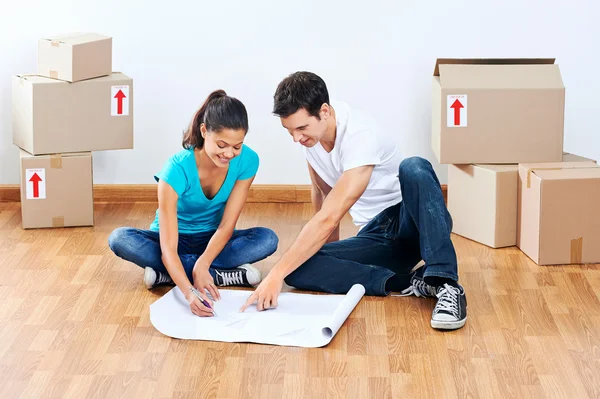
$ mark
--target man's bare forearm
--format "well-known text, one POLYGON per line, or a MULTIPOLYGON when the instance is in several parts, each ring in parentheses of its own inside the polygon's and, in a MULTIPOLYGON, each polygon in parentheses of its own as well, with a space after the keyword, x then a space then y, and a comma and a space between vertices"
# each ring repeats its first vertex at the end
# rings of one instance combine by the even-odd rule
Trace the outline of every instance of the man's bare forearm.
MULTIPOLYGON (((323 202, 325 199, 326 195, 319 187, 313 186, 311 192, 311 199, 313 207, 314 213, 318 213, 321 209, 323 202)), ((334 242, 339 241, 339 223, 327 239, 326 243, 334 242)))
POLYGON ((324 195, 321 190, 317 187, 313 186, 311 190, 311 200, 313 207, 314 212, 315 214, 319 212, 322 206, 324 199, 324 195))
POLYGON ((269 273, 275 275, 282 279, 286 277, 319 250, 326 242, 335 228, 335 222, 333 218, 321 212, 319 212, 303 227, 298 237, 269 273))
POLYGON ((327 240, 327 244, 328 243, 339 241, 339 223, 330 235, 327 240))

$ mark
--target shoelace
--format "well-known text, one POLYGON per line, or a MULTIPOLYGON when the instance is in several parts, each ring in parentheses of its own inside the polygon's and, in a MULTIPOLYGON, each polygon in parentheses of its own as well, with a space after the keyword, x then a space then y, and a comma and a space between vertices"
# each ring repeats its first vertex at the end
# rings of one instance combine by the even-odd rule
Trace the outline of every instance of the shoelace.
POLYGON ((427 284, 421 279, 413 279, 412 285, 401 292, 402 296, 409 296, 413 294, 418 297, 432 296, 436 295, 435 290, 433 287, 427 284))
POLYGON ((443 288, 436 294, 439 299, 434 310, 434 313, 439 313, 440 311, 444 311, 448 312, 454 316, 458 317, 458 297, 460 294, 460 290, 454 287, 447 284, 444 284, 443 288))
POLYGON ((237 285, 243 284, 243 278, 242 280, 243 272, 244 271, 232 271, 230 272, 217 272, 217 274, 221 277, 224 286, 235 284, 239 284, 237 285))
POLYGON ((157 279, 155 283, 156 284, 161 284, 168 283, 172 282, 172 280, 168 274, 160 273, 162 272, 157 272, 157 279))

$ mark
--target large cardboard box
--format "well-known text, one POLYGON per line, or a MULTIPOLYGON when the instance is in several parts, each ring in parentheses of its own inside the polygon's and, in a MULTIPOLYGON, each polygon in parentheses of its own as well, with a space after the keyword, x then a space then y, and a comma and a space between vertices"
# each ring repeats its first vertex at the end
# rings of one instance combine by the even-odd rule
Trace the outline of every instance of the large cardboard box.
POLYGON ((112 38, 103 35, 92 33, 71 33, 71 34, 40 39, 38 43, 38 74, 48 77, 73 82, 110 75, 112 71, 112 38))
POLYGON ((21 149, 21 197, 22 225, 24 229, 76 226, 90 226, 94 225, 93 202, 93 178, 91 153, 77 153, 34 156, 21 149))
MULTIPOLYGON (((517 244, 518 196, 518 165, 468 164, 464 165, 448 165, 448 209, 453 219, 453 233, 478 242, 493 248, 513 246, 517 244)), ((591 159, 568 153, 563 153, 563 162, 596 162, 591 159)))
POLYGON ((133 149, 133 80, 124 74, 116 72, 108 76, 72 83, 39 76, 23 75, 12 76, 12 113, 13 143, 19 147, 34 155, 87 151, 129 149, 133 149))
POLYGON ((558 65, 554 64, 554 59, 438 59, 434 71, 432 101, 432 147, 438 161, 443 164, 489 163, 496 164, 516 164, 524 162, 561 162, 563 146, 565 88, 558 65))
POLYGON ((539 163, 519 165, 518 238, 518 247, 538 265, 600 263, 600 208, 599 204, 600 192, 600 166, 593 162, 567 162, 565 163, 539 163))

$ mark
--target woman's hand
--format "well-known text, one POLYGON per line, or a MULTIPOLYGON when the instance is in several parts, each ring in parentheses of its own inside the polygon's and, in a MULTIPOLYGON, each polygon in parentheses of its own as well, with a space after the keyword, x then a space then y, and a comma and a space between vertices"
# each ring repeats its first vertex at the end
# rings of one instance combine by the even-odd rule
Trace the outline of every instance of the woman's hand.
MULTIPOLYGON (((213 311, 209 308, 204 305, 193 292, 189 291, 186 297, 187 301, 188 300, 192 313, 198 316, 202 317, 206 317, 213 316, 213 311)), ((200 296, 212 306, 213 306, 213 302, 208 298, 204 292, 200 292, 200 296)))
POLYGON ((206 291, 208 291, 214 300, 219 300, 221 299, 219 291, 214 283, 214 280, 212 276, 209 271, 210 265, 205 264, 200 257, 194 266, 192 273, 193 277, 193 284, 195 288, 199 290, 202 294, 206 291))

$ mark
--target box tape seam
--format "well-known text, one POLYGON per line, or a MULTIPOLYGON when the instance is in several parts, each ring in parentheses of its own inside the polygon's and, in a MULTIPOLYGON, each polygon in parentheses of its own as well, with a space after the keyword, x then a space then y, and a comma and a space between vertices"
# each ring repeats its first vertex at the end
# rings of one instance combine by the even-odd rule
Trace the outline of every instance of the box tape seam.
POLYGON ((56 169, 62 169, 62 155, 60 154, 52 154, 50 157, 51 164, 51 168, 56 169))
POLYGON ((570 245, 570 263, 573 264, 578 264, 582 263, 582 255, 583 237, 578 237, 580 238, 573 239, 571 240, 570 245))
POLYGON ((52 218, 52 226, 55 227, 64 227, 64 216, 57 216, 52 218))

